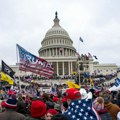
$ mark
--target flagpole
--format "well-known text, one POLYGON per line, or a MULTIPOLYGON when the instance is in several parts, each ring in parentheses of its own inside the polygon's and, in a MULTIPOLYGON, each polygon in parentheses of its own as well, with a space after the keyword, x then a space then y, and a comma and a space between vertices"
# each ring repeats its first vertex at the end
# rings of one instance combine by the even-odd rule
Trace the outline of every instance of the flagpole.
POLYGON ((17 44, 16 47, 16 51, 17 61, 18 71, 18 75, 19 85, 17 82, 19 89, 20 90, 21 90, 20 79, 20 72, 19 67, 18 56, 19 56, 18 53, 17 44))
POLYGON ((80 69, 79 71, 79 86, 80 84, 80 69))

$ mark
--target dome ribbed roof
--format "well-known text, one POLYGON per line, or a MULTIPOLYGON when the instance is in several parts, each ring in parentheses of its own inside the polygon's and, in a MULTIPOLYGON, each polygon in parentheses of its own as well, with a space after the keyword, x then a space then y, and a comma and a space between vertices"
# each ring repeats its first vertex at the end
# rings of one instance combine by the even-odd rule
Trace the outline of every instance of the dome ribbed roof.
POLYGON ((57 16, 57 12, 55 13, 56 15, 54 20, 54 24, 52 28, 48 30, 45 36, 46 37, 52 36, 55 35, 60 35, 64 36, 69 37, 69 36, 66 30, 62 28, 59 24, 59 20, 60 21, 57 16))

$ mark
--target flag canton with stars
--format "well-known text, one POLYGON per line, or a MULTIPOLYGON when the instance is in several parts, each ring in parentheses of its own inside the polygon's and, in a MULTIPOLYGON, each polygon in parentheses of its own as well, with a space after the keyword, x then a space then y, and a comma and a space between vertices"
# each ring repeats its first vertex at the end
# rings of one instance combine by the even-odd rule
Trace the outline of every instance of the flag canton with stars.
POLYGON ((92 106, 92 100, 90 99, 86 99, 82 100, 76 100, 71 103, 68 108, 64 114, 65 115, 67 116, 69 120, 100 120, 100 119, 97 113, 92 106))

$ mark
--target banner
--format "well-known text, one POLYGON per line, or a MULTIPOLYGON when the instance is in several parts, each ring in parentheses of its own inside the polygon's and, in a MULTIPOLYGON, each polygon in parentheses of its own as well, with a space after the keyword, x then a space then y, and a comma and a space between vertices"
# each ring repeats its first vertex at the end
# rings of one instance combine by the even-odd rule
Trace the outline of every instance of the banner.
POLYGON ((0 79, 7 82, 12 85, 14 84, 14 80, 9 76, 3 72, 1 72, 0 75, 0 79))
POLYGON ((17 46, 19 53, 20 62, 19 69, 23 71, 27 71, 32 72, 38 74, 47 78, 52 78, 53 74, 54 74, 54 70, 52 64, 49 63, 45 60, 34 55, 27 51, 19 45, 17 43, 17 46))
POLYGON ((108 90, 111 91, 116 91, 120 90, 120 79, 118 78, 116 78, 114 83, 113 86, 108 90))
POLYGON ((7 74, 11 77, 14 78, 13 75, 16 73, 11 69, 13 68, 10 68, 2 59, 1 66, 2 66, 1 71, 7 74))
POLYGON ((118 78, 116 78, 115 81, 114 85, 117 87, 120 85, 120 79, 118 78))

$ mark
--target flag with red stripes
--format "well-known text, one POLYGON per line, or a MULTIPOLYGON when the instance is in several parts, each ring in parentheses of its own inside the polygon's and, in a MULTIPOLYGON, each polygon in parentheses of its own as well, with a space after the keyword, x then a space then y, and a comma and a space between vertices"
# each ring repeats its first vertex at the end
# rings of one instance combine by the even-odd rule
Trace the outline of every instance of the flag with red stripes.
POLYGON ((52 78, 53 74, 54 74, 54 70, 52 64, 48 63, 47 61, 32 54, 19 45, 17 43, 17 49, 18 47, 20 61, 19 68, 20 70, 25 71, 32 72, 38 74, 47 78, 52 78))

